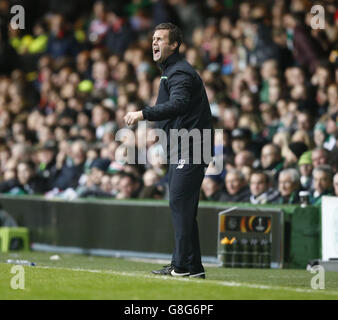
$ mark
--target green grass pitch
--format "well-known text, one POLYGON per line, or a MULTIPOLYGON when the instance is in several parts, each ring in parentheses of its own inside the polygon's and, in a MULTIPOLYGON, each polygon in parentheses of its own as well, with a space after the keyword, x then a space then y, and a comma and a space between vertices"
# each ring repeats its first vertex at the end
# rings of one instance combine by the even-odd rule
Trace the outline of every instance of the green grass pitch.
POLYGON ((61 259, 56 261, 49 259, 52 253, 28 252, 30 253, 0 254, 0 300, 15 299, 123 299, 147 300, 154 299, 174 300, 197 299, 206 300, 251 299, 338 299, 338 272, 325 272, 325 290, 315 290, 311 288, 311 278, 315 275, 306 270, 228 269, 217 267, 206 266, 207 280, 193 279, 177 279, 152 275, 150 271, 163 265, 150 263, 113 258, 60 254, 61 259), (13 276, 11 269, 13 265, 5 263, 7 259, 25 259, 35 262, 36 266, 32 267, 24 266, 24 289, 12 289, 10 284, 13 276))

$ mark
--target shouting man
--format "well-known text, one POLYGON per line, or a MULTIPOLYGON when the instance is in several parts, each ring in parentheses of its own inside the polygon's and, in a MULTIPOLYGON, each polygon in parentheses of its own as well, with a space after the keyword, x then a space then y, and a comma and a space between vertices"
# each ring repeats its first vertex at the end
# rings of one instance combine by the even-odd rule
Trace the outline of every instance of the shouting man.
POLYGON ((155 28, 152 45, 153 59, 158 65, 162 72, 161 80, 158 97, 155 106, 151 107, 147 106, 141 111, 127 113, 124 119, 127 125, 132 125, 141 120, 156 121, 159 128, 165 131, 167 138, 167 155, 169 162, 168 176, 169 180, 169 202, 175 234, 175 247, 171 263, 160 270, 152 271, 159 275, 171 275, 177 277, 189 276, 199 278, 205 278, 205 273, 202 265, 197 220, 196 220, 201 184, 203 180, 206 168, 214 155, 212 119, 210 107, 202 80, 190 64, 179 55, 179 48, 182 42, 182 32, 178 27, 170 23, 162 23, 155 28), (201 148, 210 150, 208 157, 200 156, 196 157, 192 151, 196 144, 201 148), (171 139, 173 131, 185 131, 188 140, 182 136, 180 141, 171 139), (191 139, 190 133, 197 132, 201 133, 200 139, 191 139), (172 156, 178 149, 177 160, 173 161, 172 156), (208 138, 204 138, 204 130, 209 132, 208 138), (189 160, 182 156, 188 155, 189 160))

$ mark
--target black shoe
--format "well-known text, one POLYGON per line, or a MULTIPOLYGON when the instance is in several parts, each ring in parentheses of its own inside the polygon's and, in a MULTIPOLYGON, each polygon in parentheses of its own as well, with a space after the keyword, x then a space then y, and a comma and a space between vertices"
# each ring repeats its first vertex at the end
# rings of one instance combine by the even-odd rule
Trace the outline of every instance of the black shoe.
POLYGON ((163 269, 157 270, 153 270, 152 273, 156 275, 170 276, 171 275, 171 271, 175 268, 170 264, 163 266, 163 269))
POLYGON ((192 278, 205 279, 205 272, 203 271, 201 272, 197 272, 199 273, 193 272, 192 271, 189 275, 190 278, 192 278))
POLYGON ((174 277, 188 277, 190 274, 190 272, 186 270, 175 268, 173 268, 171 272, 171 275, 174 277))

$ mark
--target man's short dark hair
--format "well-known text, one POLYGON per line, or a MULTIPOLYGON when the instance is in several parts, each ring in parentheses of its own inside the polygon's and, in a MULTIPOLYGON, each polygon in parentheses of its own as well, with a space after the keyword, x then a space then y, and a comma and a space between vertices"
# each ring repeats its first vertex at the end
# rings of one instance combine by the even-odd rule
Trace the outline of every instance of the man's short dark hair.
POLYGON ((323 164, 325 165, 320 165, 316 168, 314 168, 312 173, 314 177, 314 175, 315 173, 320 172, 324 172, 327 176, 330 179, 328 180, 332 180, 334 175, 333 172, 333 171, 330 165, 327 165, 323 164))
POLYGON ((278 155, 280 158, 281 154, 281 148, 278 144, 272 143, 268 143, 263 146, 266 147, 264 146, 269 146, 273 147, 274 150, 277 156, 278 155))
POLYGON ((271 180, 271 179, 270 175, 266 172, 262 170, 256 170, 252 172, 251 177, 254 175, 260 175, 264 177, 266 185, 268 186, 270 184, 271 180))
POLYGON ((178 44, 175 50, 175 52, 179 52, 179 48, 183 41, 183 36, 182 32, 179 27, 171 23, 161 23, 155 27, 154 31, 161 30, 169 30, 169 44, 173 44, 175 41, 178 44))

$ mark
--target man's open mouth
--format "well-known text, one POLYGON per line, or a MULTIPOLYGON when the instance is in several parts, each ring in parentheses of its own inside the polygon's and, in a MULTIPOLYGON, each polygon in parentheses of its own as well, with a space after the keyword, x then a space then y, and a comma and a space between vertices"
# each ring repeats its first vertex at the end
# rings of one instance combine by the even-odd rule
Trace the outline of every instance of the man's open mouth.
POLYGON ((153 51, 154 55, 158 56, 156 55, 160 54, 160 49, 158 48, 153 48, 153 51))

